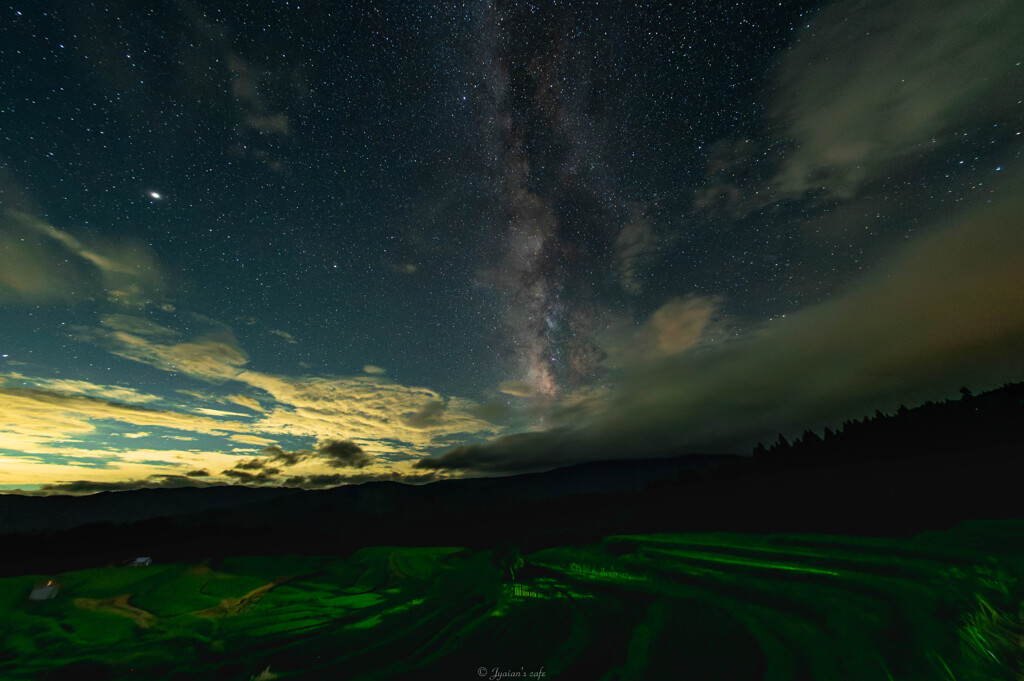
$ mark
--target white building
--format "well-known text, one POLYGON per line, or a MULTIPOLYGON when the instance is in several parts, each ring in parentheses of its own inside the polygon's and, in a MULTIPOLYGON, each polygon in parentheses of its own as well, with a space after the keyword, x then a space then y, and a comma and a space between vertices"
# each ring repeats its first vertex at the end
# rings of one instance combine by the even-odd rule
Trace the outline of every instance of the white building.
POLYGON ((51 579, 45 583, 36 585, 29 594, 29 599, 37 601, 48 600, 53 599, 57 594, 60 588, 51 579))

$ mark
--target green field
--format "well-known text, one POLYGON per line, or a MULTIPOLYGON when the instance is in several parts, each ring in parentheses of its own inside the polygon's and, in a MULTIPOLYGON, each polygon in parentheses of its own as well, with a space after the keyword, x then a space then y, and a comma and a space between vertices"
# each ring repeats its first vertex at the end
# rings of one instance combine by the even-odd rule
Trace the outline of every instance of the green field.
POLYGON ((520 557, 514 547, 492 552, 447 548, 373 547, 344 558, 300 556, 233 558, 203 563, 100 568, 55 575, 32 575, 0 579, 0 679, 434 679, 521 678, 609 680, 698 679, 811 679, 972 681, 1021 678, 1024 521, 974 522, 906 540, 806 535, 682 534, 609 537, 597 545, 551 548, 520 557), (30 601, 31 587, 52 578, 61 588, 53 600, 30 601))

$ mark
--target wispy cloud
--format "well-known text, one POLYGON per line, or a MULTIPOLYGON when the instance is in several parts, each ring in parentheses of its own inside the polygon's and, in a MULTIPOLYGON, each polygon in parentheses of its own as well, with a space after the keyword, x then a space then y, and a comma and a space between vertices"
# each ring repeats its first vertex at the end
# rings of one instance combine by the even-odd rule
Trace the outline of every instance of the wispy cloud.
POLYGON ((643 291, 642 281, 640 277, 645 260, 649 258, 657 242, 652 223, 641 207, 635 207, 628 222, 619 232, 613 244, 621 287, 627 294, 636 295, 643 291))
POLYGON ((265 411, 259 402, 259 401, 251 397, 243 395, 229 395, 224 398, 228 401, 250 409, 254 411, 261 412, 265 411))
POLYGON ((15 372, 9 373, 0 373, 0 386, 31 388, 37 388, 61 393, 76 394, 112 401, 139 404, 156 402, 161 400, 160 396, 144 393, 129 387, 100 384, 79 380, 35 377, 15 372))
POLYGON ((159 427, 179 431, 218 435, 247 431, 251 425, 235 421, 220 421, 209 417, 167 410, 150 409, 139 405, 124 404, 94 397, 42 389, 0 387, 0 448, 19 451, 41 451, 41 447, 52 447, 58 443, 97 433, 97 422, 112 421, 143 427, 159 427))
POLYGON ((197 407, 193 411, 200 414, 212 416, 238 417, 247 418, 251 416, 250 414, 207 408, 197 407))
POLYGON ((187 487, 207 487, 214 484, 200 480, 190 475, 159 474, 140 479, 109 481, 80 480, 42 485, 39 491, 46 494, 58 494, 81 495, 109 491, 119 491, 137 489, 171 489, 187 487))
POLYGON ((813 16, 794 47, 781 58, 774 114, 797 149, 788 154, 771 187, 779 197, 795 197, 817 189, 839 197, 851 197, 864 184, 938 147, 957 129, 993 119, 1019 105, 1019 94, 1024 88, 1024 72, 1019 66, 1020 27, 1024 24, 1024 5, 1014 0, 974 3, 961 0, 847 0, 830 5, 813 16))
POLYGON ((158 298, 163 285, 161 269, 151 249, 143 243, 127 240, 105 243, 87 243, 82 239, 26 212, 7 207, 0 214, 0 302, 29 303, 83 302, 101 297, 128 307, 140 307, 158 298))
POLYGON ((290 333, 281 330, 271 329, 269 333, 277 336, 283 339, 290 344, 298 344, 298 341, 290 333))

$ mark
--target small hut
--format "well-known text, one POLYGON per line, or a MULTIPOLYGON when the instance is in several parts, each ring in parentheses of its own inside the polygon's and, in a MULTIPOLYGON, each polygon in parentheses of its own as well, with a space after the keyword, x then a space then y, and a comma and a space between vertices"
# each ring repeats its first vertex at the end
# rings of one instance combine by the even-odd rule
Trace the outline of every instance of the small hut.
POLYGON ((52 580, 38 584, 32 589, 29 595, 29 600, 40 601, 53 599, 57 594, 59 590, 59 586, 52 580))

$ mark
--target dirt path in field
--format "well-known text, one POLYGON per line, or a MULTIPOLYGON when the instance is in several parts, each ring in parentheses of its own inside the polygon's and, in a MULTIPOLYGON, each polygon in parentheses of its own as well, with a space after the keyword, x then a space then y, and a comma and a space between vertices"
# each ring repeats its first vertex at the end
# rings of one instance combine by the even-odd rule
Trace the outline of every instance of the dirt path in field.
POLYGON ((255 589, 237 598, 229 597, 222 600, 217 606, 194 612, 195 616, 207 618, 218 618, 238 615, 257 602, 270 591, 280 585, 292 579, 291 577, 282 577, 255 589))
POLYGON ((109 613, 130 618, 141 628, 149 628, 156 618, 152 613, 132 605, 130 601, 132 594, 123 594, 115 597, 103 599, 77 598, 72 601, 75 606, 85 610, 109 613))

